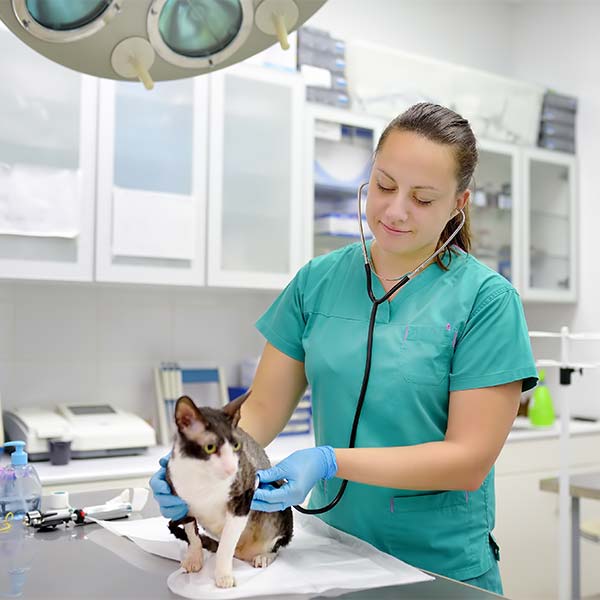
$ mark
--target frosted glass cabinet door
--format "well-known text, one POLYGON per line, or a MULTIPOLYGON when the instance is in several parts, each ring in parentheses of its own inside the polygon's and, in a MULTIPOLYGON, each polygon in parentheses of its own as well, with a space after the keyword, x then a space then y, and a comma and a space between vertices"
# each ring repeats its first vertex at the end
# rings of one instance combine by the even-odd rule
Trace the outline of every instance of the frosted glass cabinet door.
POLYGON ((62 67, 36 53, 5 29, 0 26, 0 71, 2 78, 0 89, 0 278, 91 281, 93 277, 93 224, 97 117, 97 80, 62 67))
POLYGON ((301 78, 296 74, 244 65, 210 74, 210 99, 211 120, 210 143, 208 285, 282 289, 302 263, 301 159, 301 142, 300 134, 304 89, 301 78))
MULTIPOLYGON (((384 120, 366 115, 315 103, 308 105, 306 112, 305 140, 304 144, 305 184, 305 238, 306 260, 359 241, 359 225, 357 217, 357 191, 362 183, 369 182, 373 153, 385 124, 384 120)), ((366 239, 371 237, 365 217, 362 221, 366 239)), ((366 203, 362 207, 364 215, 366 203)))
POLYGON ((100 91, 100 119, 96 279, 101 281, 191 285, 204 285, 206 174, 207 170, 206 159, 207 83, 205 78, 187 79, 157 83, 152 91, 147 91, 140 83, 102 81, 100 91))
POLYGON ((567 155, 545 150, 528 150, 525 154, 525 173, 524 182, 527 200, 524 232, 526 253, 524 299, 533 300, 573 302, 577 299, 576 262, 576 211, 575 158, 571 155, 567 155))
POLYGON ((474 185, 472 189, 471 206, 472 254, 482 262, 497 271, 512 283, 516 288, 520 288, 520 254, 518 229, 520 209, 522 211, 522 201, 519 193, 518 162, 516 147, 494 142, 480 141, 478 146, 479 162, 474 175, 474 185))

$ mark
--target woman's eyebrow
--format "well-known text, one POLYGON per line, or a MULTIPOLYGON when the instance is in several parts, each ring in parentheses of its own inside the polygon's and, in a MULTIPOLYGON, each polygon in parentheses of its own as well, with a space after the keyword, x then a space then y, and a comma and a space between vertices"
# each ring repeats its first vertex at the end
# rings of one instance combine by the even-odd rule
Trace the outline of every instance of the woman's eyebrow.
MULTIPOLYGON (((426 185, 422 186, 412 186, 412 189, 419 190, 431 190, 437 192, 441 191, 439 189, 433 186, 429 186, 426 185)), ((383 174, 386 177, 395 183, 395 179, 381 168, 377 167, 376 170, 383 174)))
POLYGON ((394 178, 383 170, 384 169, 378 168, 375 169, 380 172, 386 177, 392 181, 396 182, 395 181, 394 178))

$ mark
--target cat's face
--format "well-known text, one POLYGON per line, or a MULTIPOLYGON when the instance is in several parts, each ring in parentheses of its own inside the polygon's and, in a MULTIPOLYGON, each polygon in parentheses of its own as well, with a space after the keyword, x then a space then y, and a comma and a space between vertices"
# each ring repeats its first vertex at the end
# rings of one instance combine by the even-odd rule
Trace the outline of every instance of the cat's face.
POLYGON ((175 416, 182 455, 205 461, 213 474, 220 479, 226 479, 232 476, 237 472, 239 464, 239 454, 242 449, 242 441, 236 426, 240 417, 240 408, 250 392, 228 404, 225 408, 218 410, 206 407, 198 408, 188 396, 182 396, 176 403, 175 416))

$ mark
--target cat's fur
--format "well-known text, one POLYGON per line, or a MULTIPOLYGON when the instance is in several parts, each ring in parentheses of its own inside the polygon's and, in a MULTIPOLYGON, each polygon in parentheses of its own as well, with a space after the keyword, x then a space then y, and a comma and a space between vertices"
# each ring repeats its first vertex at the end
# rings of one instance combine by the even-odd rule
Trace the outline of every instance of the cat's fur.
POLYGON ((175 536, 188 542, 188 552, 180 565, 188 572, 199 571, 203 565, 203 547, 216 553, 215 583, 219 587, 231 587, 235 585, 232 569, 233 556, 246 561, 256 567, 266 567, 275 559, 278 549, 290 543, 293 531, 293 521, 291 508, 271 513, 250 510, 255 484, 256 470, 270 468, 270 463, 262 447, 237 425, 240 417, 240 408, 249 393, 231 402, 221 410, 206 407, 198 408, 189 397, 183 396, 176 402, 175 419, 177 426, 172 453, 167 466, 167 480, 175 494, 185 500, 189 507, 188 515, 180 521, 169 521, 169 529, 175 536), (199 535, 197 525, 201 526, 209 535, 199 535), (216 450, 209 446, 210 454, 206 449, 207 443, 216 446, 216 450), (241 445, 235 451, 236 443, 241 445))

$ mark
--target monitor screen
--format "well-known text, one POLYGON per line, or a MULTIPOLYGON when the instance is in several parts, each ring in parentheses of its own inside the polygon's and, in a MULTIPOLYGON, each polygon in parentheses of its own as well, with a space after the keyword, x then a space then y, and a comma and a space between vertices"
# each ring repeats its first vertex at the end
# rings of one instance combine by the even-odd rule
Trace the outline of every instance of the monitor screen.
POLYGON ((83 405, 81 406, 69 406, 67 407, 70 412, 75 415, 85 415, 108 414, 113 414, 117 412, 109 405, 83 405))

